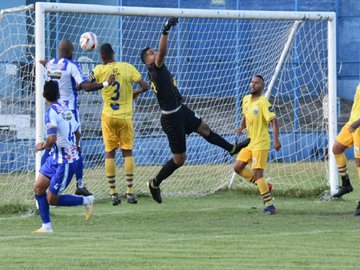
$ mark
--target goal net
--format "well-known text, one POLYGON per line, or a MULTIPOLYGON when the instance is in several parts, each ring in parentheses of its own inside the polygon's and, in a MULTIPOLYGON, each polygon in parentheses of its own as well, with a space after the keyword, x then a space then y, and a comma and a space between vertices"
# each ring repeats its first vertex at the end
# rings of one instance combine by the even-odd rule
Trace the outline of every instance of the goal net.
MULTIPOLYGON (((38 14, 36 18, 36 59, 56 58, 59 41, 64 38, 71 40, 75 45, 74 60, 80 62, 84 72, 89 72, 101 61, 97 52, 82 52, 79 46, 79 37, 83 32, 92 31, 97 35, 100 43, 110 43, 114 47, 116 60, 132 63, 148 82, 147 72, 139 57, 140 50, 148 46, 157 48, 163 24, 171 16, 179 17, 179 24, 169 33, 168 50, 166 64, 176 78, 179 89, 187 105, 199 114, 211 128, 232 143, 244 139, 234 133, 241 120, 241 102, 243 97, 249 93, 249 81, 253 75, 262 74, 267 84, 266 95, 273 104, 280 126, 280 138, 283 148, 278 152, 270 150, 268 163, 265 173, 277 190, 301 189, 306 192, 323 187, 329 182, 328 145, 333 139, 328 133, 333 127, 333 112, 328 110, 334 99, 329 93, 330 77, 329 61, 328 22, 332 17, 332 13, 294 13, 161 9, 49 3, 37 3, 38 14)), ((34 127, 37 122, 36 140, 41 140, 45 131, 41 121, 45 103, 41 96, 44 70, 34 59, 34 11, 30 8, 24 11, 7 14, 1 19, 9 17, 6 22, 11 25, 16 38, 6 34, 6 28, 2 25, 0 32, 17 44, 0 55, 5 88, 0 91, 1 117, 10 119, 19 124, 22 114, 30 119, 25 129, 26 139, 19 135, 21 127, 2 131, 0 146, 2 159, 0 189, 6 193, 4 201, 31 200, 32 187, 35 175, 34 149, 34 127), (34 66, 36 64, 37 112, 35 118, 34 66), (16 74, 7 74, 7 65, 15 65, 16 74), (13 22, 18 16, 20 21, 16 26, 13 22)), ((240 179, 234 178, 232 166, 235 159, 223 150, 208 143, 196 133, 187 136, 187 160, 185 165, 162 183, 163 196, 205 195, 225 187, 241 183, 240 179)), ((136 164, 134 187, 136 194, 149 194, 146 185, 147 180, 155 176, 161 167, 171 156, 166 137, 160 126, 160 111, 154 93, 150 90, 134 100, 134 115, 135 143, 133 151, 136 164)), ((84 157, 85 173, 84 182, 97 198, 106 198, 110 194, 104 168, 104 148, 102 138, 100 119, 102 107, 100 92, 87 93, 79 92, 79 106, 82 129, 82 146, 84 157)), ((117 187, 123 195, 126 189, 123 159, 118 149, 116 161, 116 175, 117 187)), ((8 47, 8 42, 1 40, 0 45, 8 47)))

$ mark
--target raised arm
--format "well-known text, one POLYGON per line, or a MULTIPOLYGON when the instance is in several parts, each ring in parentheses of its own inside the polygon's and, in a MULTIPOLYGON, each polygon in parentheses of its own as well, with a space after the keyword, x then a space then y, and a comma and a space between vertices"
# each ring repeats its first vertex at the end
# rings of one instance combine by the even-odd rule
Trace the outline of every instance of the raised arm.
POLYGON ((166 22, 162 30, 162 33, 159 44, 159 51, 156 57, 155 62, 155 63, 157 67, 161 67, 163 65, 164 61, 167 51, 167 42, 168 36, 170 29, 178 23, 178 18, 172 17, 166 22))

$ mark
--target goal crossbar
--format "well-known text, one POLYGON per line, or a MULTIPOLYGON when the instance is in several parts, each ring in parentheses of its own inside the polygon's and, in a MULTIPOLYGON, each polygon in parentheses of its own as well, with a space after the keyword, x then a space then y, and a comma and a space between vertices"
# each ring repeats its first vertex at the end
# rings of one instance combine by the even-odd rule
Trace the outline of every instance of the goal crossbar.
MULTIPOLYGON (((327 83, 328 85, 328 115, 329 157, 328 165, 329 169, 329 181, 332 193, 335 193, 337 189, 337 172, 334 158, 331 154, 331 146, 335 140, 337 123, 336 110, 336 16, 334 12, 301 12, 279 11, 252 11, 230 10, 214 10, 192 9, 159 8, 137 7, 127 7, 96 5, 71 4, 59 3, 43 3, 37 2, 35 12, 36 21, 35 30, 35 38, 36 50, 35 54, 36 76, 36 141, 43 139, 44 129, 42 121, 42 116, 44 112, 44 101, 41 92, 43 84, 43 78, 42 74, 44 71, 38 60, 45 58, 45 13, 61 13, 102 14, 107 15, 126 16, 160 17, 199 18, 232 19, 237 20, 293 20, 298 22, 303 21, 327 21, 328 27, 327 47, 328 51, 327 57, 328 65, 327 83)), ((40 160, 39 154, 36 160, 36 171, 38 171, 40 160)), ((274 72, 274 79, 278 76, 274 72)), ((283 61, 280 57, 279 64, 283 61)), ((273 80, 270 84, 272 88, 273 80)))

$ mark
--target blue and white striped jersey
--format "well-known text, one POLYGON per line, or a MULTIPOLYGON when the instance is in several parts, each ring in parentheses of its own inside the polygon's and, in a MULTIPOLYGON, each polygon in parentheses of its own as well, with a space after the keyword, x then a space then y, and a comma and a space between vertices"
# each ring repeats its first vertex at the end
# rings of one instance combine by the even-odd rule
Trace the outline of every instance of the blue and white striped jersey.
POLYGON ((87 80, 87 75, 83 73, 79 64, 79 63, 74 62, 70 59, 64 58, 55 58, 48 61, 46 65, 46 80, 50 80, 49 79, 58 81, 59 85, 59 89, 60 95, 59 101, 67 101, 70 110, 78 110, 77 98, 78 100, 77 85, 78 85, 87 80))
POLYGON ((52 146, 51 155, 58 163, 62 163, 65 158, 70 164, 74 160, 79 160, 79 155, 76 144, 76 140, 75 133, 79 127, 79 123, 75 119, 72 113, 68 107, 65 104, 57 102, 59 103, 54 103, 46 110, 45 117, 45 124, 47 131, 47 136, 53 135, 57 136, 56 144, 52 146))

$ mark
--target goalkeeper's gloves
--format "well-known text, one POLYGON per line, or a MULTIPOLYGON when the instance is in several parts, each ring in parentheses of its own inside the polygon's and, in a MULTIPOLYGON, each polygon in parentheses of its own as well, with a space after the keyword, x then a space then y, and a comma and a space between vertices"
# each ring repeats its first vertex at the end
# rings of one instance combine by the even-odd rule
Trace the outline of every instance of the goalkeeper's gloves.
POLYGON ((171 18, 167 21, 163 27, 162 32, 163 35, 168 35, 169 31, 170 31, 171 27, 175 26, 178 22, 178 18, 174 17, 171 18))

